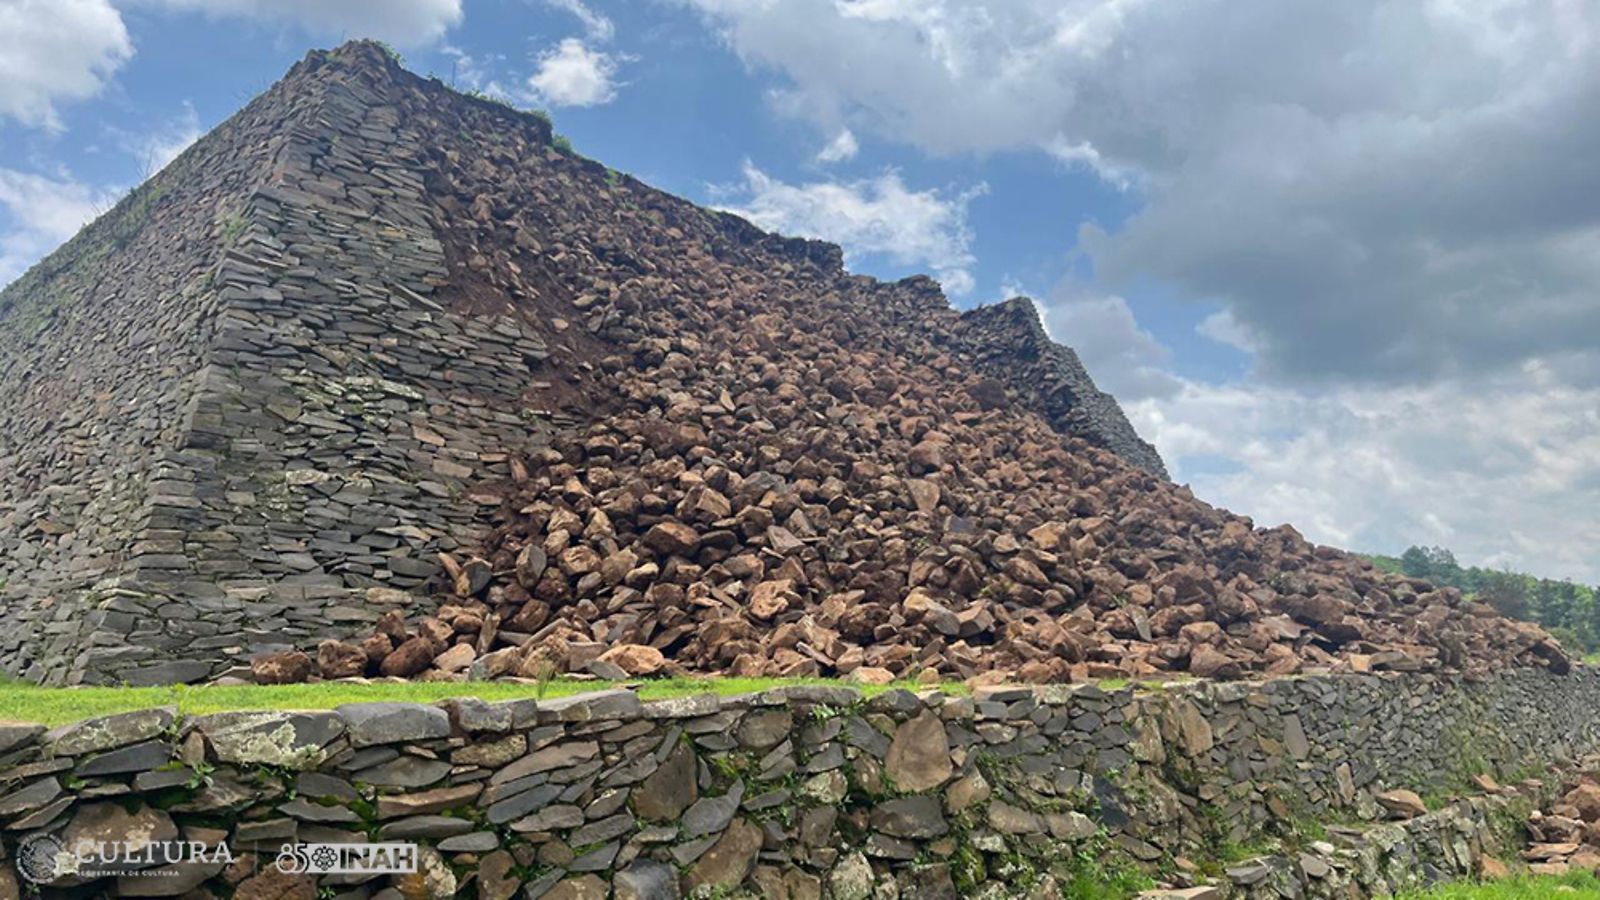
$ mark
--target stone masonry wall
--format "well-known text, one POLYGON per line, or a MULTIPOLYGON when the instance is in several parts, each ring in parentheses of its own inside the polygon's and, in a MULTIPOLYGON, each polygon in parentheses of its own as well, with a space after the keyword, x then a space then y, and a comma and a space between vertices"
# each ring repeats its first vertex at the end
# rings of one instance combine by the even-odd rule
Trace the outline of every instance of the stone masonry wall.
POLYGON ((1022 297, 970 310, 961 315, 962 330, 968 335, 968 350, 979 367, 1027 399, 1029 407, 1038 411, 1059 431, 1083 438, 1162 478, 1168 477, 1165 466, 1154 446, 1141 439, 1114 398, 1097 387, 1072 348, 1053 341, 1044 328, 1032 300, 1022 297))
POLYGON ((246 195, 270 168, 285 139, 278 127, 290 114, 281 91, 274 90, 229 120, 69 242, 0 293, 0 672, 58 682, 117 653, 122 612, 113 590, 90 599, 84 588, 121 577, 135 558, 159 549, 142 535, 160 522, 165 507, 193 502, 168 490, 192 464, 180 448, 215 322, 217 295, 210 280, 246 195))
POLYGON ((545 431, 519 414, 521 393, 541 370, 546 346, 515 317, 477 318, 449 312, 434 296, 449 279, 443 249, 433 233, 417 151, 425 142, 402 127, 395 107, 378 94, 387 84, 366 79, 367 69, 341 69, 317 80, 314 113, 294 136, 275 180, 254 194, 243 212, 244 227, 219 270, 219 330, 186 444, 208 458, 192 469, 198 506, 169 555, 140 560, 139 579, 147 585, 174 585, 204 613, 190 645, 203 659, 219 651, 240 659, 264 650, 344 636, 376 620, 386 609, 415 602, 412 592, 437 570, 436 552, 475 544, 482 528, 479 506, 496 507, 499 500, 473 498, 474 480, 509 476, 508 452, 535 446, 545 431))
MULTIPOLYGON (((787 688, 736 697, 702 696, 646 703, 622 689, 551 700, 348 705, 330 712, 239 712, 176 720, 171 709, 136 712, 56 728, 0 726, 0 810, 6 860, 40 835, 71 846, 83 838, 226 841, 240 858, 232 865, 190 865, 98 882, 98 895, 279 896, 396 897, 669 898, 688 894, 801 898, 1047 897, 1074 873, 1102 878, 1120 866, 1169 867, 1180 853, 1203 861, 1222 844, 1293 832, 1303 821, 1375 817, 1372 793, 1384 787, 1450 790, 1470 772, 1539 772, 1565 756, 1600 749, 1600 674, 1587 669, 1566 678, 1519 671, 1472 683, 1419 676, 1330 676, 1252 684, 1184 684, 1146 692, 1078 687, 989 689, 967 698, 893 690, 869 698, 838 686, 787 688), (421 877, 323 878, 277 874, 272 865, 283 842, 346 843, 372 840, 414 841, 423 845, 421 877)), ((1516 798, 1486 797, 1401 823, 1335 830, 1288 856, 1231 866, 1223 884, 1250 896, 1357 897, 1473 873, 1486 853, 1505 853, 1496 829, 1516 798)), ((14 862, 0 862, 0 896, 16 896, 14 862)))
POLYGON ((548 426, 519 416, 521 392, 542 367, 545 346, 514 317, 478 318, 450 311, 433 297, 449 275, 424 196, 420 135, 402 130, 381 67, 337 66, 316 54, 280 84, 1 296, 8 341, 0 352, 0 574, 4 596, 0 670, 36 681, 159 683, 201 680, 257 652, 352 633, 393 607, 418 602, 411 592, 437 569, 436 552, 472 543, 483 523, 468 481, 507 475, 507 451, 538 445, 548 426))

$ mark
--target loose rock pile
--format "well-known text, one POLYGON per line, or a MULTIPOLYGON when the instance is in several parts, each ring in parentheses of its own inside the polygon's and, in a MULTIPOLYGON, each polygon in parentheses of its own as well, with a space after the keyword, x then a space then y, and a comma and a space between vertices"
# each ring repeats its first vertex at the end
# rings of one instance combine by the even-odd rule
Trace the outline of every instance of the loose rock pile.
POLYGON ((1539 874, 1563 874, 1573 869, 1600 870, 1600 770, 1591 767, 1577 777, 1574 784, 1546 812, 1536 811, 1528 818, 1527 827, 1531 844, 1522 854, 1532 872, 1539 874))
POLYGON ((869 681, 918 676, 1056 681, 1180 672, 1223 678, 1320 670, 1485 670, 1515 664, 1567 670, 1567 656, 1539 627, 1507 620, 1453 590, 1382 572, 1339 550, 1311 545, 1289 526, 1268 529, 1206 504, 1160 476, 1158 458, 1140 468, 1078 437, 1063 388, 1044 396, 1022 379, 1004 377, 1005 329, 1018 327, 1017 370, 1038 366, 1037 336, 1014 315, 961 317, 925 277, 888 285, 842 272, 836 247, 766 236, 733 217, 706 211, 539 143, 537 129, 483 134, 452 126, 461 102, 419 92, 403 118, 437 136, 430 193, 452 278, 440 295, 461 311, 516 316, 545 339, 560 378, 527 396, 528 415, 561 411, 551 443, 512 461, 511 478, 474 489, 504 501, 479 556, 445 555, 444 607, 413 625, 389 617, 368 640, 322 648, 323 675, 489 676, 584 671, 638 675, 664 670, 780 676, 851 675, 869 681))

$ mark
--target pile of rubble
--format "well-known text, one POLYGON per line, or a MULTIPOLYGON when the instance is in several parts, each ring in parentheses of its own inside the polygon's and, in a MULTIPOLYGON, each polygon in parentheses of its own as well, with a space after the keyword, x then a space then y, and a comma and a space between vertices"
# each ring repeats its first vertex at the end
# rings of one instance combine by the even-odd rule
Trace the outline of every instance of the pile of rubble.
POLYGON ((599 382, 629 406, 583 426, 513 468, 500 526, 478 558, 443 557, 445 605, 411 628, 394 613, 365 642, 322 647, 322 675, 541 675, 551 672, 646 675, 664 670, 778 676, 853 675, 868 681, 924 675, 1058 681, 1178 672, 1221 678, 1318 670, 1484 669, 1502 664, 1568 667, 1562 650, 1536 626, 1511 621, 1451 590, 1380 572, 1361 559, 1304 541, 1292 528, 1260 529, 1094 447, 1058 435, 1027 411, 987 400, 987 385, 945 358, 870 357, 828 339, 824 320, 804 320, 795 309, 784 319, 757 313, 746 323, 634 346, 596 366, 599 382))
POLYGON ((638 675, 675 671, 771 676, 937 677, 1061 681, 1180 672, 1222 678, 1310 671, 1428 670, 1570 665, 1560 647, 1536 626, 1510 621, 1453 590, 1378 571, 1364 560, 1210 506, 1161 476, 1158 458, 1134 466, 1104 447, 1139 446, 1089 430, 1119 427, 1109 408, 1077 424, 1069 404, 1088 389, 1006 374, 1038 370, 1037 321, 1021 324, 1012 351, 1004 329, 1028 316, 960 316, 926 277, 887 284, 843 272, 837 247, 767 236, 737 218, 699 208, 511 131, 457 137, 449 104, 419 104, 405 115, 435 118, 431 197, 452 275, 440 296, 465 311, 517 316, 547 340, 554 379, 526 397, 528 420, 555 423, 546 446, 511 461, 512 477, 476 491, 503 499, 493 532, 475 556, 445 556, 440 612, 412 625, 389 617, 369 639, 321 648, 321 675, 494 676, 573 672, 638 675))
POLYGON ((1526 823, 1531 844, 1522 854, 1532 873, 1560 875, 1574 869, 1600 870, 1600 770, 1588 768, 1562 796, 1545 811, 1533 812, 1526 823))

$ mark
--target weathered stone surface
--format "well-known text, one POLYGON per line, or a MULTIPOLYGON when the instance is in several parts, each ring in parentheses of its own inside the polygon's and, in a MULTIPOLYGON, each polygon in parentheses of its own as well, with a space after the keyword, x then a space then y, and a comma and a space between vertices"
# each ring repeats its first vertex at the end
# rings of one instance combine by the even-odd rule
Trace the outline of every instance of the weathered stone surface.
MULTIPOLYGON (((491 703, 475 697, 457 697, 439 702, 440 707, 446 710, 453 728, 468 735, 483 733, 503 734, 510 731, 518 724, 511 705, 504 703, 491 703)), ((527 720, 531 721, 532 716, 536 713, 536 703, 532 699, 524 701, 513 701, 527 706, 527 720)))
POLYGON ((245 713, 221 713, 197 718, 195 728, 205 736, 217 758, 223 762, 245 764, 265 764, 305 770, 318 765, 326 756, 325 747, 344 732, 345 727, 341 718, 331 713, 249 712, 245 713))
POLYGON ((119 714, 68 725, 54 730, 45 736, 52 754, 72 756, 104 751, 150 739, 158 735, 171 726, 176 711, 168 706, 119 714))
POLYGON ((562 879, 543 895, 544 900, 607 900, 610 892, 606 883, 594 874, 585 874, 562 879))
POLYGON ((828 875, 828 884, 831 895, 838 900, 865 900, 872 896, 875 881, 871 867, 864 855, 859 852, 854 852, 845 855, 833 868, 828 875))
POLYGON ((252 678, 256 683, 270 685, 292 684, 304 682, 310 677, 313 667, 311 658, 305 653, 295 650, 289 650, 276 653, 265 654, 252 658, 250 662, 252 678))
POLYGON ((233 895, 234 900, 317 900, 317 887, 314 879, 306 875, 285 873, 274 867, 269 866, 239 883, 233 895))
POLYGON ((684 880, 685 886, 691 891, 707 888, 731 889, 742 883, 752 870, 762 842, 762 833, 760 827, 744 819, 738 819, 731 822, 721 836, 695 863, 686 874, 684 880))
POLYGON ((881 802, 872 811, 870 822, 873 828, 883 833, 903 838, 929 839, 945 834, 948 830, 948 825, 943 815, 939 798, 933 794, 891 799, 881 802))
POLYGON ((182 862, 159 866, 133 874, 119 875, 116 879, 116 892, 119 897, 167 897, 184 895, 197 888, 222 871, 225 862, 182 862))
POLYGON ((478 900, 511 900, 521 886, 521 880, 514 874, 515 860, 509 852, 502 850, 497 850, 484 856, 478 865, 478 900))
POLYGON ((62 795, 62 787, 60 782, 55 776, 33 782, 0 797, 0 816, 12 816, 32 811, 51 803, 62 795))
POLYGON ((1412 791, 1404 789, 1392 789, 1375 794, 1375 799, 1394 816, 1401 818, 1409 818, 1426 814, 1427 808, 1419 795, 1412 791))
POLYGON ((415 637, 406 640, 384 656, 379 666, 380 674, 390 677, 406 677, 418 674, 426 669, 432 664, 435 654, 433 645, 427 638, 415 637))
POLYGON ((368 653, 361 646, 344 641, 326 640, 319 644, 317 650, 317 668, 323 679, 333 679, 359 677, 364 674, 369 664, 368 653))
POLYGON ((457 896, 459 881, 454 872, 439 853, 427 845, 418 847, 416 872, 400 875, 395 878, 395 886, 403 897, 425 900, 447 900, 457 896))
POLYGON ((340 705, 335 711, 345 722, 350 743, 356 747, 416 741, 449 736, 451 730, 448 714, 441 708, 408 703, 375 702, 340 705))
POLYGON ((916 792, 928 790, 940 786, 948 779, 953 771, 949 751, 948 737, 943 722, 931 710, 925 712, 899 726, 890 745, 884 771, 896 787, 902 790, 916 792))
POLYGON ((451 752, 451 761, 458 765, 475 765, 497 768, 524 755, 527 749, 527 738, 520 734, 511 734, 495 739, 483 740, 451 752))
POLYGON ((687 744, 680 743, 672 749, 658 768, 641 782, 633 793, 633 806, 640 818, 646 821, 661 822, 674 821, 698 799, 694 753, 687 744))
POLYGON ((794 721, 792 713, 786 708, 754 711, 744 717, 739 724, 736 734, 741 744, 753 750, 767 750, 779 744, 793 729, 794 721))
POLYGON ((680 823, 681 835, 686 838, 716 833, 723 830, 733 818, 744 795, 743 782, 736 782, 725 794, 713 797, 702 797, 691 805, 682 815, 680 823))
POLYGON ((623 688, 573 695, 542 701, 539 705, 540 722, 578 722, 612 718, 625 719, 636 717, 643 710, 637 694, 623 688))
POLYGON ((130 810, 117 803, 91 803, 80 806, 62 833, 62 842, 65 847, 74 847, 85 842, 92 844, 122 842, 130 854, 136 854, 155 843, 176 840, 180 834, 169 813, 140 805, 130 810))
POLYGON ((670 866, 648 859, 638 859, 614 875, 612 882, 614 900, 677 900, 681 897, 678 873, 670 866))
POLYGON ((84 777, 91 777, 141 772, 157 768, 170 762, 172 749, 169 743, 158 739, 115 749, 85 760, 76 767, 75 774, 84 777))
POLYGON ((44 726, 31 723, 0 721, 0 753, 5 753, 19 746, 31 743, 47 730, 44 726))
POLYGON ((419 815, 399 819, 385 823, 379 830, 380 839, 390 841, 431 840, 435 841, 454 836, 463 835, 473 830, 473 823, 465 819, 438 815, 419 815))
POLYGON ((579 827, 584 821, 582 810, 576 806, 566 805, 551 805, 530 816, 512 823, 512 830, 523 832, 540 832, 579 827))
POLYGON ((380 786, 412 789, 427 787, 441 781, 452 769, 448 762, 406 755, 353 773, 352 777, 358 781, 380 786))
POLYGON ((319 804, 303 798, 297 798, 278 807, 278 811, 284 814, 303 821, 334 824, 346 824, 359 822, 360 818, 354 811, 344 806, 319 804))
POLYGON ((599 755, 599 745, 592 741, 569 741, 536 750, 494 773, 490 780, 490 784, 498 784, 526 776, 571 766, 593 759, 599 755))
POLYGON ((401 794, 385 794, 378 797, 376 809, 377 818, 381 819, 437 813, 468 805, 482 792, 478 784, 464 784, 415 793, 401 794))
POLYGON ((666 660, 660 650, 647 646, 635 644, 624 644, 612 648, 600 655, 599 660, 617 666, 629 676, 647 676, 655 674, 665 668, 666 660))

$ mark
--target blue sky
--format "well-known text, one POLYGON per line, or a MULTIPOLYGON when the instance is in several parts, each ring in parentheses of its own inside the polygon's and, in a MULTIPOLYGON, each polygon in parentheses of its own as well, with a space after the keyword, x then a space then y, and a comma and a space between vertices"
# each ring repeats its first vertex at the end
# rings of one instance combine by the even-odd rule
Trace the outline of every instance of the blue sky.
POLYGON ((1027 293, 1185 482, 1203 497, 1272 524, 1289 520, 1315 540, 1392 553, 1413 542, 1447 544, 1464 560, 1600 582, 1600 202, 1600 123, 1600 11, 1559 0, 1359 0, 1314 7, 1254 0, 632 0, 0 0, 0 282, 8 282, 145 175, 264 89, 309 49, 372 36, 397 46, 411 70, 549 111, 579 151, 695 201, 740 211, 764 226, 841 242, 853 269, 885 277, 932 272, 960 307, 1027 293))

